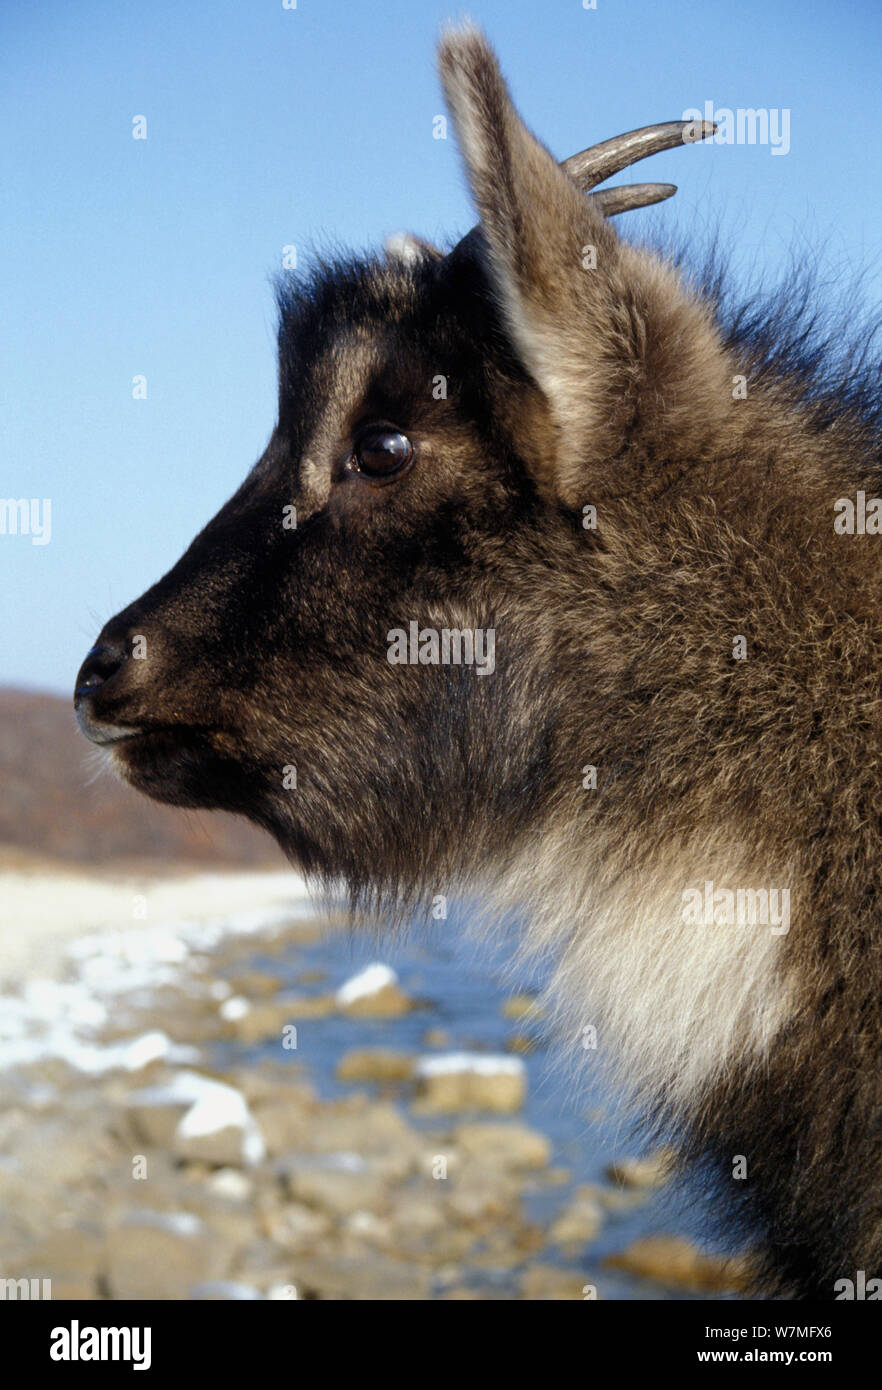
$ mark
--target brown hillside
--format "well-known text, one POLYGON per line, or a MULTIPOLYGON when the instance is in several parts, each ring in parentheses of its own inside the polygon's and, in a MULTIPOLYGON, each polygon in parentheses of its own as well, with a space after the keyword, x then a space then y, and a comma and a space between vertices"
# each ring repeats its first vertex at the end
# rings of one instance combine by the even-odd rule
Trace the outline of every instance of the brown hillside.
POLYGON ((239 819, 220 813, 183 811, 150 802, 103 770, 100 757, 78 733, 71 704, 60 697, 12 689, 0 689, 0 850, 6 858, 22 850, 28 855, 101 866, 137 860, 236 867, 283 867, 285 861, 271 839, 239 819))

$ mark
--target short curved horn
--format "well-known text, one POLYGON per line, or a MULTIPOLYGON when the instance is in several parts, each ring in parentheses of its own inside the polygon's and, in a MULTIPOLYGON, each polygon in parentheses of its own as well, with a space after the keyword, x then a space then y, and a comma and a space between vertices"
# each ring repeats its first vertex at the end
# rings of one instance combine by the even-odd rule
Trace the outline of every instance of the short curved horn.
POLYGON ((605 217, 611 217, 630 210, 648 206, 665 200, 673 196, 678 189, 674 184, 643 184, 623 185, 590 193, 586 196, 602 213, 605 217))
POLYGON ((668 122, 637 129, 602 142, 562 161, 561 167, 583 192, 589 191, 608 178, 642 159, 683 144, 695 143, 713 134, 716 129, 715 123, 697 120, 668 122))

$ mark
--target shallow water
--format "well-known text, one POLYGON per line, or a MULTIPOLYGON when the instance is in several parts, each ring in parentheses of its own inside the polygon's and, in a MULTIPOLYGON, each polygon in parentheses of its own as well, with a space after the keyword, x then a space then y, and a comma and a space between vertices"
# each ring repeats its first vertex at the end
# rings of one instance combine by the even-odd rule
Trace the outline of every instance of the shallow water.
MULTIPOLYGON (((546 1135, 553 1145, 552 1166, 569 1170, 570 1180, 560 1187, 539 1185, 526 1199, 527 1214, 546 1228, 579 1183, 603 1181, 610 1162, 642 1152, 632 1114, 598 1077, 594 1054, 581 1050, 577 1068, 565 1065, 566 1039, 553 1040, 543 1032, 541 1020, 528 1023, 503 1017, 502 1006, 512 993, 540 988, 542 975, 512 967, 510 946, 493 949, 470 938, 459 915, 407 937, 389 937, 382 943, 340 930, 311 945, 297 945, 278 957, 255 953, 250 965, 281 978, 283 989, 302 994, 327 994, 373 961, 381 961, 395 969, 403 990, 426 1005, 400 1018, 377 1020, 337 1015, 298 1024, 296 1058, 305 1065, 321 1096, 328 1098, 348 1093, 353 1086, 335 1080, 335 1070, 343 1054, 353 1048, 384 1047, 419 1055, 439 1051, 425 1045, 427 1029, 441 1029, 447 1036, 443 1051, 504 1053, 513 1034, 529 1032, 536 1047, 522 1057, 528 1073, 528 1100, 517 1118, 546 1135), (321 977, 306 985, 300 981, 314 973, 321 977)), ((585 1273, 605 1298, 645 1299, 684 1298, 691 1296, 600 1266, 603 1257, 648 1234, 681 1234, 701 1244, 707 1222, 696 1193, 653 1192, 635 1211, 608 1215, 599 1236, 578 1259, 567 1258, 553 1249, 542 1252, 541 1261, 585 1273)), ((223 1062, 278 1056, 278 1045, 249 1048, 224 1043, 223 1062)), ((419 1120, 401 1100, 411 1123, 435 1128, 456 1116, 419 1120)))

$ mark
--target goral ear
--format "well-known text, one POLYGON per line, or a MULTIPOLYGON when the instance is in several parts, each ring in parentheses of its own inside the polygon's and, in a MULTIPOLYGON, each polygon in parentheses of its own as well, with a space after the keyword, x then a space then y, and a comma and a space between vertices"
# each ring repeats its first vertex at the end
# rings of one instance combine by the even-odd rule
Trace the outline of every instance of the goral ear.
POLYGON ((440 45, 440 71, 480 217, 487 267, 517 354, 548 399, 564 445, 593 437, 600 451, 605 444, 603 411, 610 383, 608 279, 618 256, 618 239, 601 214, 589 205, 549 152, 527 129, 514 107, 494 53, 479 30, 469 27, 447 32, 440 45))
POLYGON ((694 416, 695 391, 713 363, 711 389, 722 381, 708 313, 684 292, 673 272, 621 242, 597 206, 591 204, 541 143, 527 129, 514 107, 494 54, 483 35, 471 26, 447 32, 440 45, 440 72, 482 223, 475 241, 496 292, 515 351, 546 397, 556 430, 556 447, 540 484, 573 507, 604 489, 637 486, 641 480, 628 477, 622 451, 637 427, 664 431, 675 424, 682 431, 694 416))

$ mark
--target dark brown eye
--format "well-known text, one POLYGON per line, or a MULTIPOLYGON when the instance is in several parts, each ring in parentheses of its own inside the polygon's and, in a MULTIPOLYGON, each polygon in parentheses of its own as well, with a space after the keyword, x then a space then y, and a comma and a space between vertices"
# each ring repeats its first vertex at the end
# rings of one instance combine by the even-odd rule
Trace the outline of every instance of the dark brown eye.
POLYGON ((363 431, 355 442, 353 458, 358 471, 371 478, 388 479, 403 471, 412 460, 413 448, 409 439, 399 431, 390 427, 378 426, 363 431))

